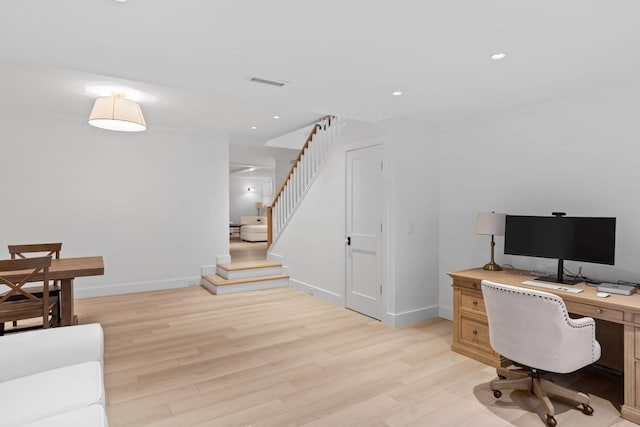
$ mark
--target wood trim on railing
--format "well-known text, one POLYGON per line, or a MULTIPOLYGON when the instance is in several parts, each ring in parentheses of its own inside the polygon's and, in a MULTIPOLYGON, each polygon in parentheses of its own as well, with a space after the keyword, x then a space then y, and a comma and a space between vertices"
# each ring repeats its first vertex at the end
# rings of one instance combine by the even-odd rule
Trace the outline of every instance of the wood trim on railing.
POLYGON ((267 216, 268 234, 267 247, 270 247, 272 243, 272 210, 280 197, 286 185, 292 176, 305 151, 308 147, 319 127, 321 127, 320 123, 327 119, 329 120, 329 125, 331 125, 331 120, 335 117, 330 115, 326 115, 317 120, 299 153, 292 165, 289 172, 279 188, 270 206, 267 207, 267 216))
POLYGON ((272 202, 271 207, 273 208, 276 202, 279 198, 287 183, 292 176, 294 171, 298 165, 304 152, 308 147, 315 134, 320 126, 319 123, 326 119, 330 120, 332 116, 325 116, 320 118, 311 131, 299 153, 297 157, 293 163, 287 176, 283 181, 272 202))

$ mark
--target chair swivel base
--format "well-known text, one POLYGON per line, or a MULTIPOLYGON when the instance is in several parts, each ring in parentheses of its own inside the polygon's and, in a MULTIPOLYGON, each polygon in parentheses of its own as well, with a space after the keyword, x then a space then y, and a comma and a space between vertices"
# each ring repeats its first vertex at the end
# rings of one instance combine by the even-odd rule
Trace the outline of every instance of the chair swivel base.
POLYGON ((592 415, 594 411, 590 404, 590 399, 587 394, 575 391, 558 385, 548 380, 540 378, 536 370, 517 370, 502 368, 497 368, 498 378, 491 381, 490 386, 495 398, 500 398, 502 394, 501 390, 527 390, 533 392, 541 402, 547 415, 546 418, 546 424, 550 427, 554 427, 558 424, 554 417, 555 410, 548 395, 554 395, 575 403, 582 405, 582 412, 587 415, 592 415))

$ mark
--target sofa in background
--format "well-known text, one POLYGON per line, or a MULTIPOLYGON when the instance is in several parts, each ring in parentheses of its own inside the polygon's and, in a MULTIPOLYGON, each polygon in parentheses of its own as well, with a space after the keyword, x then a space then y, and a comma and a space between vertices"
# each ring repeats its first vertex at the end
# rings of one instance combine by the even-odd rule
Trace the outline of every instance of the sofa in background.
POLYGON ((242 216, 240 219, 241 224, 240 235, 242 241, 258 242, 267 241, 267 217, 261 216, 242 216))
POLYGON ((0 424, 4 427, 20 426, 25 427, 107 427, 108 423, 105 408, 105 396, 103 370, 103 330, 99 324, 83 325, 45 329, 0 336, 0 424))

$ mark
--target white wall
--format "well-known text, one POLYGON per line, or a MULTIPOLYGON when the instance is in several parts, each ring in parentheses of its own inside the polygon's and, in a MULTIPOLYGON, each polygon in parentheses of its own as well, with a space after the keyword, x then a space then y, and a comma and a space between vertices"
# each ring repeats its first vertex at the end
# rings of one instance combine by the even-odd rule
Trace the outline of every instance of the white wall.
POLYGON ((271 178, 249 177, 240 177, 232 175, 229 180, 230 221, 236 224, 240 224, 240 216, 254 216, 258 215, 258 211, 254 204, 257 202, 263 202, 264 206, 261 210, 261 216, 266 216, 266 207, 273 197, 264 195, 264 184, 274 180, 271 178), (247 189, 254 186, 255 192, 249 192, 247 189))
POLYGON ((347 150, 377 144, 383 144, 385 167, 384 177, 385 187, 381 192, 386 210, 384 241, 385 249, 384 259, 385 269, 383 298, 386 304, 384 323, 398 326, 436 316, 438 311, 437 238, 437 224, 438 158, 435 136, 422 125, 413 121, 392 121, 371 126, 351 121, 347 124, 346 134, 334 148, 323 169, 283 233, 272 248, 272 253, 283 256, 294 286, 340 305, 345 303, 345 154, 347 150))
MULTIPOLYGON (((572 216, 617 216, 616 264, 612 266, 568 262, 564 265, 574 271, 581 265, 583 274, 591 278, 610 281, 623 280, 640 281, 640 271, 637 266, 637 255, 640 251, 640 229, 636 226, 640 213, 637 191, 640 180, 640 153, 638 142, 640 127, 638 100, 640 96, 640 85, 615 87, 542 103, 519 109, 448 126, 440 132, 441 183, 440 190, 440 315, 451 319, 452 303, 451 282, 445 272, 480 266, 489 261, 489 236, 476 236, 473 232, 477 212, 493 210, 510 214, 550 215, 551 211, 563 211, 572 216)), ((535 258, 503 256, 503 237, 496 239, 496 260, 499 264, 508 263, 520 268, 555 271, 556 261, 535 258)))
POLYGON ((386 124, 387 156, 386 173, 390 178, 390 191, 387 198, 389 217, 391 244, 389 255, 391 259, 389 285, 395 288, 389 306, 389 313, 394 319, 393 324, 406 324, 438 316, 438 221, 439 163, 437 139, 432 129, 414 120, 391 120, 386 124))
POLYGON ((199 281, 201 266, 215 264, 216 255, 228 253, 228 137, 224 135, 205 137, 155 131, 151 123, 149 131, 133 134, 95 129, 82 120, 72 123, 33 117, 29 118, 1 115, 0 120, 0 178, 3 202, 0 218, 0 258, 9 243, 63 241, 63 256, 103 255, 105 264, 105 276, 76 279, 76 296, 129 292, 182 286, 199 281))
POLYGON ((290 277, 290 282, 293 286, 340 305, 344 305, 345 219, 344 145, 340 143, 340 147, 334 147, 320 173, 279 238, 270 249, 271 253, 282 256, 290 277))

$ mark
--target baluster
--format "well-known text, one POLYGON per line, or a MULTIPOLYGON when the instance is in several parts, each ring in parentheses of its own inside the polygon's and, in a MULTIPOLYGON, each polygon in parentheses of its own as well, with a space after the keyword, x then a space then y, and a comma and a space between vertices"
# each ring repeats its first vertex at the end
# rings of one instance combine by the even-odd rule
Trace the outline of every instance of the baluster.
POLYGON ((297 205, 300 199, 300 186, 301 188, 300 179, 300 168, 301 164, 299 162, 296 168, 295 179, 294 181, 296 190, 295 191, 296 205, 297 205))
POLYGON ((280 193, 280 196, 278 200, 278 207, 277 205, 278 213, 278 234, 279 234, 282 228, 282 216, 283 218, 282 211, 282 193, 280 193))
POLYGON ((291 207, 293 195, 292 194, 292 185, 290 180, 287 186, 287 205, 286 222, 288 222, 291 216, 291 207))
POLYGON ((313 168, 313 163, 314 151, 310 146, 307 151, 308 151, 308 161, 307 176, 307 180, 309 184, 313 168))
POLYGON ((286 221, 287 223, 288 217, 288 183, 284 186, 283 193, 283 228, 286 221))
POLYGON ((298 189, 297 182, 297 166, 292 176, 292 202, 294 207, 297 203, 298 199, 297 191, 298 189))
POLYGON ((322 165, 326 156, 327 152, 327 144, 329 129, 326 129, 322 134, 321 138, 320 139, 320 146, 318 147, 320 150, 320 165, 322 165))

